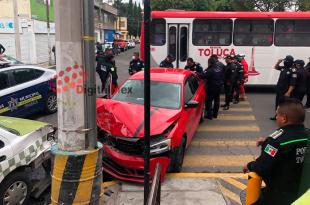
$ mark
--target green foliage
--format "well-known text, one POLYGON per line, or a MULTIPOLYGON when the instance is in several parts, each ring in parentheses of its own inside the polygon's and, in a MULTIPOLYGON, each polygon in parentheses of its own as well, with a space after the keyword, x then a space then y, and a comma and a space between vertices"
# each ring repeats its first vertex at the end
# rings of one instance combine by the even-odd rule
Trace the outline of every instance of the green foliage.
MULTIPOLYGON (((30 2, 32 18, 38 20, 43 21, 47 21, 46 10, 46 5, 45 5, 43 0, 30 0, 30 2)), ((49 10, 50 21, 53 22, 55 21, 54 10, 54 0, 51 0, 51 2, 49 10)))

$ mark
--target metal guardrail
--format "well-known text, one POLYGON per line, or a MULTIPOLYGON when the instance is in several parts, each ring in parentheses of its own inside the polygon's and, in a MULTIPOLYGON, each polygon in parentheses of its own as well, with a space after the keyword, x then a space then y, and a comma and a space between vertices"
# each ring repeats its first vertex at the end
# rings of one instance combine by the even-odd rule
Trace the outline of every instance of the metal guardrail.
POLYGON ((161 191, 161 169, 162 169, 160 164, 158 162, 156 165, 155 172, 151 186, 151 188, 148 199, 147 205, 160 205, 161 191))

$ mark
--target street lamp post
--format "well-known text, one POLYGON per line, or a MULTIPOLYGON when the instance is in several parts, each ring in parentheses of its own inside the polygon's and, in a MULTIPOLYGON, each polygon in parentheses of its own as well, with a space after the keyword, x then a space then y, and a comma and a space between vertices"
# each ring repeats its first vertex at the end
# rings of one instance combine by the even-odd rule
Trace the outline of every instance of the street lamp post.
POLYGON ((20 38, 19 23, 18 6, 17 0, 13 0, 13 4, 14 18, 14 23, 15 39, 15 46, 16 58, 19 60, 21 60, 21 51, 20 38))

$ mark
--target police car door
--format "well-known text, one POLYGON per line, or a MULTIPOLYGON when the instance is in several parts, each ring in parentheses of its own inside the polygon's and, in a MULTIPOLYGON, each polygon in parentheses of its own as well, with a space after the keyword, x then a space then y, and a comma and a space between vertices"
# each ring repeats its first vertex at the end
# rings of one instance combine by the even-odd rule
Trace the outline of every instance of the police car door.
POLYGON ((12 79, 10 73, 12 72, 8 71, 1 71, 0 69, 0 115, 5 115, 10 111, 8 106, 9 96, 10 98, 9 92, 10 94, 9 90, 12 85, 12 79))
POLYGON ((36 69, 28 68, 20 68, 18 69, 11 70, 11 75, 13 79, 14 85, 10 88, 11 92, 8 96, 8 103, 9 111, 6 115, 12 116, 16 116, 21 117, 29 115, 40 110, 43 110, 44 106, 44 97, 47 96, 48 88, 48 82, 43 79, 37 79, 43 75, 44 71, 36 69))
POLYGON ((169 24, 168 26, 169 30, 168 35, 168 54, 169 54, 175 57, 174 66, 176 68, 184 68, 186 64, 186 59, 188 58, 189 40, 189 34, 188 29, 189 31, 189 25, 187 24, 169 24))

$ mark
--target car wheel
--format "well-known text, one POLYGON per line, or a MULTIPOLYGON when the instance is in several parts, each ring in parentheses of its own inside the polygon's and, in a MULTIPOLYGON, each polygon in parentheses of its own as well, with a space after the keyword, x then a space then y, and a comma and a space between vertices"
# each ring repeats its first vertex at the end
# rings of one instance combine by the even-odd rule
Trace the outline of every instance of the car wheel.
POLYGON ((55 113, 57 110, 57 97, 55 93, 51 92, 49 93, 48 93, 45 106, 45 112, 49 114, 55 113))
POLYGON ((205 110, 205 104, 204 102, 203 106, 202 110, 203 108, 201 115, 200 122, 201 124, 204 120, 205 110))
POLYGON ((29 178, 26 173, 20 172, 17 172, 10 174, 2 183, 0 187, 0 204, 18 204, 23 205, 27 204, 28 199, 32 188, 31 182, 29 178))
POLYGON ((187 138, 183 137, 181 142, 179 148, 177 148, 175 153, 174 154, 172 164, 171 171, 177 173, 181 172, 184 158, 185 152, 186 143, 186 139, 187 138))

